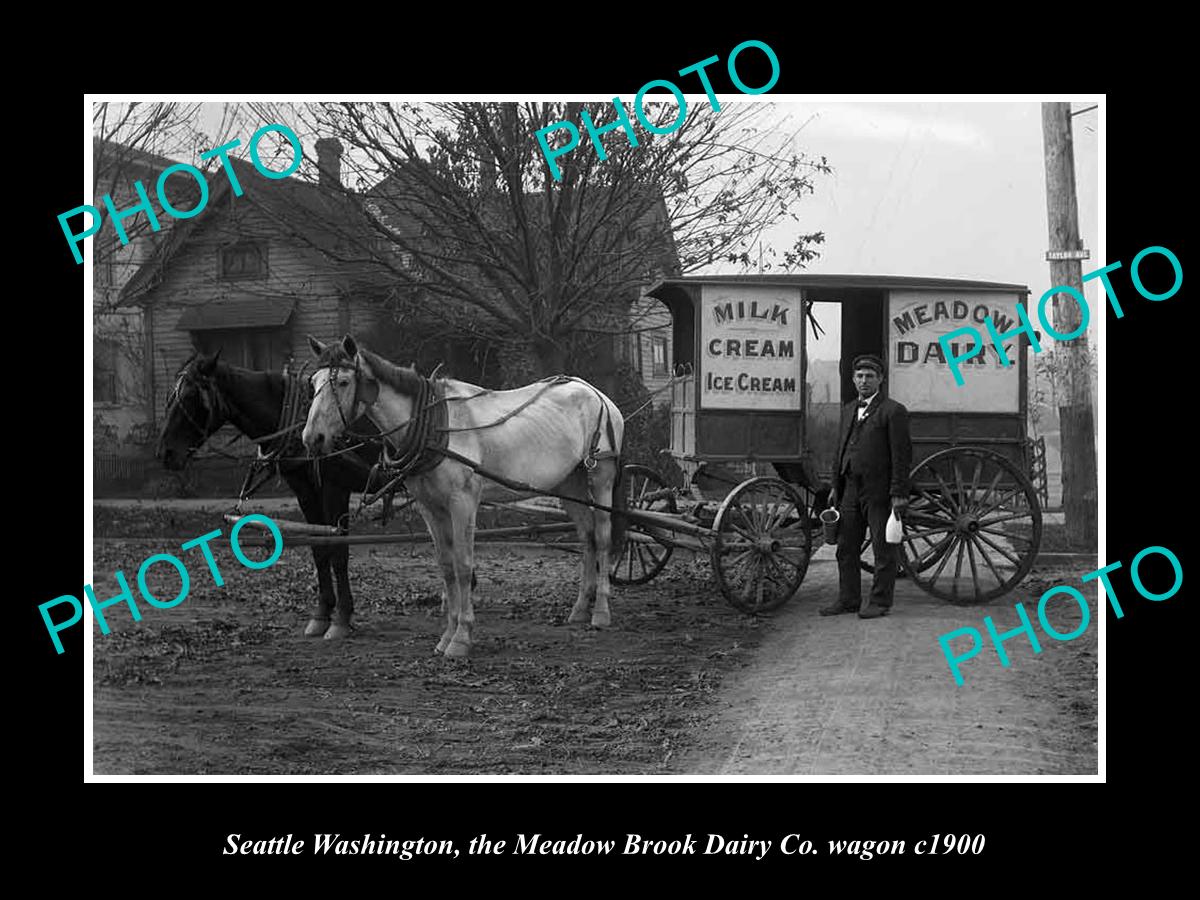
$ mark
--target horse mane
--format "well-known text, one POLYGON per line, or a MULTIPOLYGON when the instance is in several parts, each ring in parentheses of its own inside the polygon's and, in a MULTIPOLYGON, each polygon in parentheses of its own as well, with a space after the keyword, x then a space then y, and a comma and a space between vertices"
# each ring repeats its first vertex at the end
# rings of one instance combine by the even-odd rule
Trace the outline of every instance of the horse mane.
MULTIPOLYGON (((359 353, 369 366, 373 375, 380 381, 404 395, 417 397, 425 380, 414 368, 399 366, 370 351, 360 347, 359 353)), ((339 347, 342 357, 346 356, 345 352, 339 347)), ((349 360, 346 364, 353 365, 353 360, 349 360)))

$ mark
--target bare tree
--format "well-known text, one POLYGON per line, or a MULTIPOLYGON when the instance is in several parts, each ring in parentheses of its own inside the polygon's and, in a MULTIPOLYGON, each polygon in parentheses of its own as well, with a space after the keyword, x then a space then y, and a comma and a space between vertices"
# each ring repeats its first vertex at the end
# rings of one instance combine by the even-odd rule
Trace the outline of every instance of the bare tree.
MULTIPOLYGON (((669 135, 638 130, 636 148, 620 131, 604 135, 605 160, 589 146, 580 117, 585 110, 599 129, 617 120, 613 104, 551 103, 469 103, 393 104, 329 103, 290 107, 250 105, 259 120, 288 122, 307 140, 336 137, 345 147, 340 180, 343 192, 360 206, 368 227, 345 235, 344 250, 326 253, 341 262, 378 264, 393 278, 396 315, 428 319, 431 303, 442 328, 486 340, 503 353, 508 378, 559 371, 604 335, 627 333, 633 327, 627 312, 639 286, 658 276, 683 274, 719 263, 742 269, 760 265, 756 246, 765 230, 783 219, 798 219, 798 204, 828 164, 787 150, 792 137, 766 129, 763 105, 689 108, 682 124, 669 135), (573 122, 584 136, 580 148, 558 158, 562 180, 551 177, 535 133, 563 120, 573 122)), ((814 257, 824 234, 802 234, 789 247, 767 250, 767 267, 798 268, 814 257)), ((680 111, 672 104, 648 104, 647 119, 660 130, 670 126, 680 111)), ((299 174, 320 179, 311 166, 299 174)))
MULTIPOLYGON (((157 197, 157 179, 163 170, 179 161, 210 168, 215 162, 199 163, 199 154, 226 141, 237 110, 226 104, 215 130, 206 131, 200 103, 103 103, 93 106, 93 173, 91 202, 105 219, 90 241, 93 261, 93 319, 94 397, 98 404, 93 416, 99 446, 111 449, 118 443, 117 428, 109 418, 112 406, 137 407, 144 405, 145 361, 141 310, 117 308, 121 289, 152 253, 156 241, 171 227, 172 219, 162 209, 157 197), (122 219, 127 240, 122 244, 101 198, 109 194, 116 210, 125 212, 141 202, 134 184, 141 182, 160 224, 157 235, 145 211, 122 219)), ((190 209, 200 199, 198 186, 183 174, 167 180, 164 189, 175 209, 190 209)), ((136 444, 150 439, 145 422, 135 425, 129 437, 136 444)), ((68 220, 74 234, 81 234, 90 223, 82 213, 68 220)), ((118 417, 128 427, 130 418, 118 417)))
MULTIPOLYGON (((93 106, 93 203, 108 219, 101 197, 110 194, 117 210, 127 209, 139 202, 134 183, 141 180, 163 228, 171 223, 155 197, 157 175, 165 168, 181 160, 203 169, 212 169, 217 160, 199 161, 199 154, 226 141, 236 117, 236 105, 224 104, 217 128, 209 132, 204 129, 201 103, 113 103, 103 102, 93 106)), ((155 231, 147 214, 141 213, 122 221, 128 240, 122 244, 111 221, 106 221, 92 239, 96 311, 101 313, 113 311, 120 289, 149 253, 145 242, 132 252, 126 248, 155 231)), ((176 208, 188 209, 198 201, 197 186, 184 175, 168 180, 165 188, 176 208)))

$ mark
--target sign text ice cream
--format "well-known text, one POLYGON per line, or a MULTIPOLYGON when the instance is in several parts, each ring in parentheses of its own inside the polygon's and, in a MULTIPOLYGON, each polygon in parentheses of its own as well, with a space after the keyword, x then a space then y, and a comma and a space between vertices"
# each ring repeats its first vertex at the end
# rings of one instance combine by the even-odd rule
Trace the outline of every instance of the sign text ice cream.
POLYGON ((702 286, 700 406, 711 409, 767 410, 798 411, 801 407, 801 373, 800 294, 795 288, 707 285, 702 286))

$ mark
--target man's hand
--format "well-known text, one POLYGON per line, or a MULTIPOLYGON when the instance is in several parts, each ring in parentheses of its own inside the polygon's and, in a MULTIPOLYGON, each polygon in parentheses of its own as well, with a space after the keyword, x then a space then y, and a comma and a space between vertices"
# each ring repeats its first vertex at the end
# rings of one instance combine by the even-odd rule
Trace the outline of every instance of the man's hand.
POLYGON ((903 515, 908 508, 909 502, 908 498, 904 497, 893 496, 891 499, 892 508, 898 517, 904 516, 903 515))

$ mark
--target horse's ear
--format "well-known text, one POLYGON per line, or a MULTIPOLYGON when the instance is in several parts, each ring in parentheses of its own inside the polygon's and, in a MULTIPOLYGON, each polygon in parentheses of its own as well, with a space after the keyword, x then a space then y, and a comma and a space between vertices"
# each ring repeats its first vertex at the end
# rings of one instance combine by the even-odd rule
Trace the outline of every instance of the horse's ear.
POLYGON ((342 346, 347 356, 353 358, 358 354, 358 348, 354 339, 350 334, 346 334, 343 339, 342 346))
MULTIPOLYGON (((355 360, 358 367, 369 377, 373 379, 376 377, 373 367, 370 360, 366 356, 358 355, 355 360)), ((355 348, 357 352, 357 346, 351 342, 355 348)))
POLYGON ((323 344, 311 335, 306 335, 314 355, 319 358, 325 349, 325 345, 323 344))

